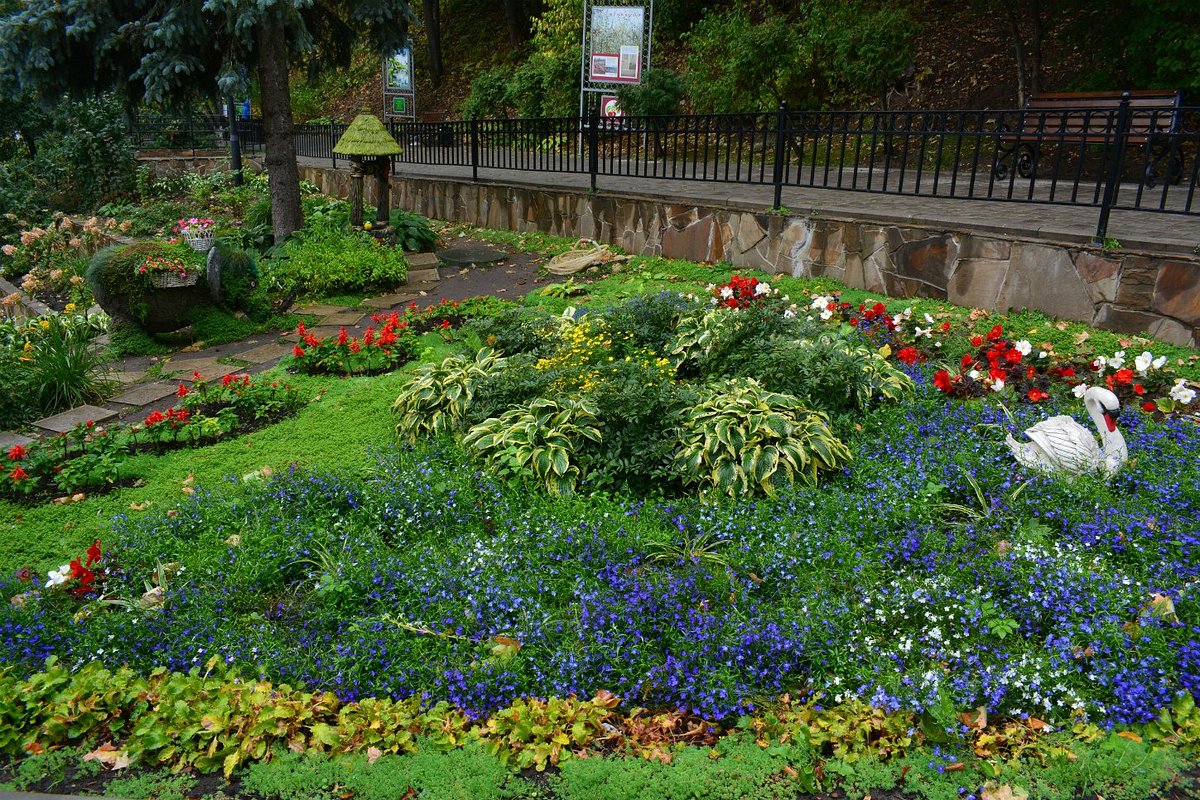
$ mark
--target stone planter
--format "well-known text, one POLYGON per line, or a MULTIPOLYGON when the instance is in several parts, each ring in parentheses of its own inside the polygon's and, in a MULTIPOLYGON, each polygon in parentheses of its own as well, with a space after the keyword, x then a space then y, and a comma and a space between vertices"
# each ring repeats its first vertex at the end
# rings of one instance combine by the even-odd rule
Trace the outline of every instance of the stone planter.
POLYGON ((191 285, 148 289, 139 297, 131 298, 127 296, 97 295, 97 301, 104 311, 116 320, 122 320, 137 325, 149 333, 165 333, 180 329, 190 324, 190 315, 193 310, 210 303, 207 286, 194 281, 191 285))

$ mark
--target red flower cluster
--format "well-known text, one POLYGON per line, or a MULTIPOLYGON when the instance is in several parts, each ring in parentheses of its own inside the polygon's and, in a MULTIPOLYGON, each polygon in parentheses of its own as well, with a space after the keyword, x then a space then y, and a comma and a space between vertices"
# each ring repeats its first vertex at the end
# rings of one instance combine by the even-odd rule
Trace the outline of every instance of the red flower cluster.
POLYGON ((150 428, 161 423, 167 422, 173 428, 187 424, 190 420, 190 413, 186 408, 178 407, 169 408, 166 412, 153 411, 145 418, 144 423, 146 428, 150 428))
POLYGON ((101 541, 96 539, 86 552, 86 559, 81 563, 80 559, 73 559, 70 563, 70 577, 78 580, 79 584, 71 590, 74 595, 81 596, 91 591, 98 575, 90 568, 102 559, 101 541))
POLYGON ((972 345, 977 348, 976 352, 964 355, 960 363, 960 375, 952 376, 944 369, 935 374, 935 386, 944 393, 962 397, 980 397, 990 389, 1013 388, 1017 394, 1032 403, 1038 403, 1048 398, 1049 374, 1034 364, 1026 363, 1024 354, 1018 345, 1005 337, 1002 325, 996 324, 986 335, 976 335, 971 338, 972 345))
POLYGON ((387 315, 379 314, 372 315, 373 325, 368 327, 361 338, 352 336, 343 325, 336 336, 319 339, 301 323, 296 330, 302 341, 292 349, 296 367, 309 373, 366 374, 391 370, 404 363, 411 357, 415 349, 407 321, 402 321, 399 314, 394 311, 387 315))
POLYGON ((719 305, 734 309, 744 309, 762 304, 771 293, 769 284, 760 284, 757 278, 733 275, 727 283, 713 288, 712 293, 719 305))

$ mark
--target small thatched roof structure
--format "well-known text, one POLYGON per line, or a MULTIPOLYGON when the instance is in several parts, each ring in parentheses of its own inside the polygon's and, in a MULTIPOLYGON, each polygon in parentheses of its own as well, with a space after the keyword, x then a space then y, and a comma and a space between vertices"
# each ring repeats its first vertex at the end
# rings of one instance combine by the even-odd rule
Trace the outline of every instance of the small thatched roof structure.
POLYGON ((367 113, 358 115, 340 138, 334 147, 333 152, 339 155, 358 157, 372 157, 396 155, 402 153, 402 148, 390 134, 382 122, 374 115, 367 113))

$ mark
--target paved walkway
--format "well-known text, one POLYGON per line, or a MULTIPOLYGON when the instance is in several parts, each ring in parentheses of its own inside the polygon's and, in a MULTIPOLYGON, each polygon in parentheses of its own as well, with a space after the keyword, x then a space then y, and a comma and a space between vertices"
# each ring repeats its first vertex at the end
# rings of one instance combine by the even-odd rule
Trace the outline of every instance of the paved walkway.
MULTIPOLYGON (((106 423, 119 420, 139 421, 153 410, 161 411, 174 405, 179 384, 192 382, 196 373, 209 380, 231 372, 256 374, 274 366, 284 357, 290 355, 297 338, 292 331, 257 335, 245 340, 197 349, 186 348, 165 358, 137 357, 113 363, 111 377, 120 384, 120 392, 101 405, 85 405, 38 420, 22 432, 0 431, 0 451, 47 436, 72 430, 80 422, 106 423)), ((291 311, 317 319, 309 328, 318 336, 336 335, 342 326, 359 336, 371 322, 371 314, 400 309, 414 302, 422 306, 444 300, 461 300, 483 294, 517 298, 547 279, 537 278, 535 260, 515 256, 508 262, 485 268, 442 267, 436 254, 407 254, 409 265, 407 283, 393 292, 364 300, 359 307, 308 304, 295 307, 291 311)))
MULTIPOLYGON (((1099 214, 1099 208, 1055 204, 903 195, 833 189, 785 187, 781 202, 796 213, 878 221, 885 224, 917 224, 938 228, 961 229, 1060 242, 1085 244, 1093 239, 1099 214)), ((765 185, 645 177, 600 175, 596 181, 599 194, 655 199, 660 201, 742 210, 766 210, 773 204, 773 187, 765 185)), ((1107 232, 1125 248, 1163 252, 1193 253, 1200 244, 1200 217, 1169 213, 1113 210, 1107 232)), ((589 191, 589 176, 584 173, 479 169, 479 182, 535 189, 589 191)), ((409 177, 471 181, 471 168, 459 166, 399 163, 397 174, 409 177)), ((300 163, 330 168, 331 159, 299 158, 300 163)), ((1129 184, 1122 187, 1122 202, 1130 202, 1138 186, 1129 184)), ((1014 196, 1022 196, 1027 181, 1014 182, 1014 196)), ((1184 192, 1179 186, 1171 188, 1173 201, 1184 192)), ((338 160, 338 170, 349 170, 345 160, 338 160)))

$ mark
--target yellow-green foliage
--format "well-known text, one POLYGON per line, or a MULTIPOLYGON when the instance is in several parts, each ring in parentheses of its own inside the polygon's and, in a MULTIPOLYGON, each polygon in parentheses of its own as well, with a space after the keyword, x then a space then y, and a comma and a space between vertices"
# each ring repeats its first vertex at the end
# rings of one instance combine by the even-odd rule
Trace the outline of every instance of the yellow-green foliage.
POLYGON ((414 443, 419 436, 434 436, 458 433, 472 401, 476 385, 491 374, 504 368, 507 361, 490 348, 483 348, 473 357, 462 355, 451 356, 436 364, 423 365, 414 371, 412 379, 401 391, 391 409, 399 418, 396 429, 397 437, 414 443))
POLYGON ((851 459, 850 450, 831 431, 827 415, 806 409, 794 396, 765 391, 754 379, 733 379, 724 383, 702 387, 699 403, 686 415, 681 434, 682 446, 675 459, 686 480, 700 486, 703 492, 715 491, 733 496, 760 490, 773 496, 779 483, 789 484, 800 478, 815 484, 819 471, 835 469, 851 459))
POLYGON ((593 740, 603 735, 616 717, 612 710, 620 701, 603 690, 590 700, 582 701, 573 696, 565 699, 554 698, 544 701, 533 698, 516 700, 510 706, 495 713, 477 735, 485 741, 487 750, 515 769, 536 768, 539 772, 571 757, 572 748, 584 748, 593 740))

